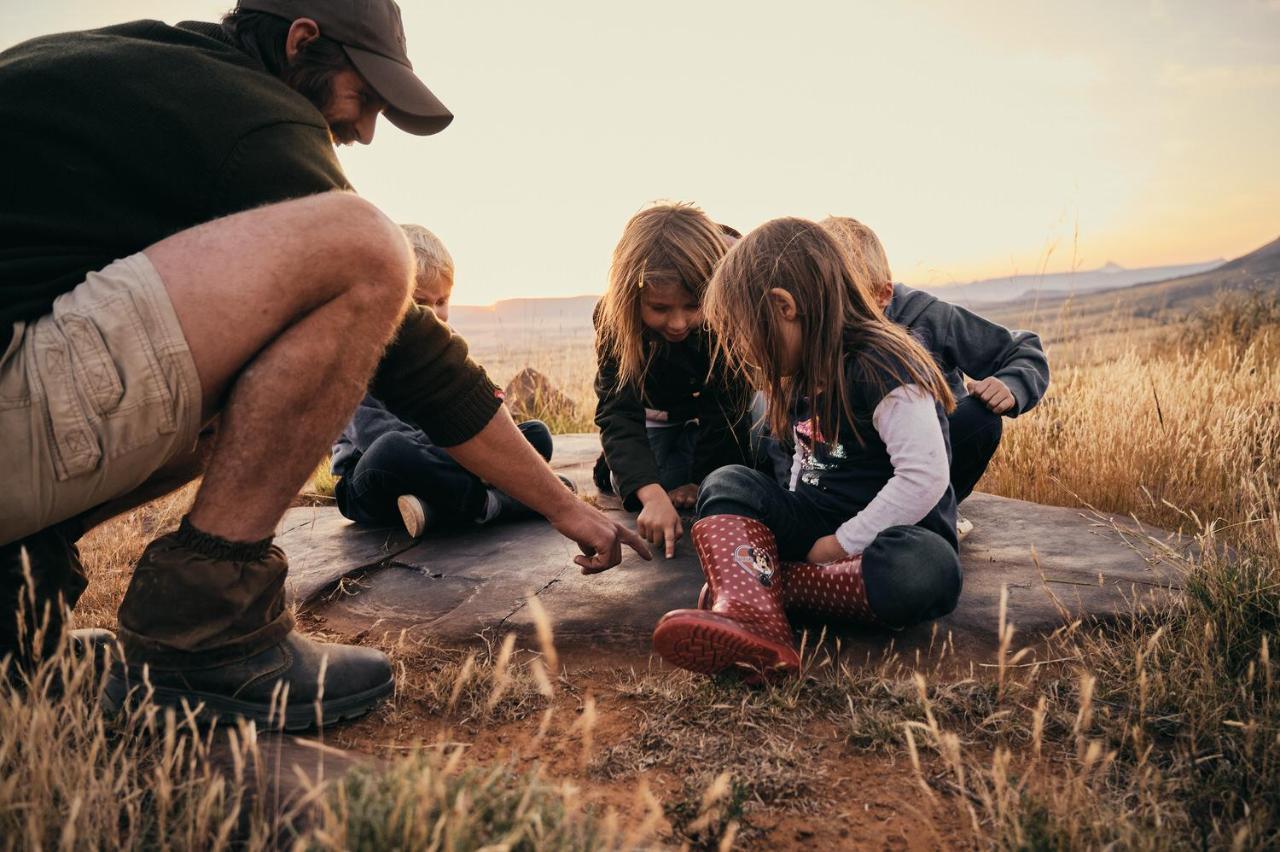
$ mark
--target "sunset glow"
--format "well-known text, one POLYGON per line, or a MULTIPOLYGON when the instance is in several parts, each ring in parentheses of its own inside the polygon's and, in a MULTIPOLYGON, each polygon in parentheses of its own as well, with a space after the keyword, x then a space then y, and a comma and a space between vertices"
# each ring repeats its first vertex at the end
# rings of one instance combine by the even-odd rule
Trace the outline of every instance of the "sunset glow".
MULTIPOLYGON (((746 230, 776 215, 853 215, 879 231, 899 280, 934 284, 1010 274, 1098 267, 1109 260, 1129 267, 1201 261, 1245 253, 1280 233, 1280 4, 1258 0, 1227 2, 909 4, 712 2, 692 4, 662 0, 643 5, 584 2, 401 3, 415 67, 458 117, 453 126, 437 138, 411 138, 382 121, 374 145, 339 154, 358 190, 398 220, 420 222, 440 234, 458 262, 457 302, 479 304, 517 296, 560 296, 601 291, 612 246, 629 214, 657 198, 695 201, 716 219, 746 230)), ((228 4, 203 0, 6 4, 0 14, 1 47, 44 33, 147 17, 216 20, 228 4)))

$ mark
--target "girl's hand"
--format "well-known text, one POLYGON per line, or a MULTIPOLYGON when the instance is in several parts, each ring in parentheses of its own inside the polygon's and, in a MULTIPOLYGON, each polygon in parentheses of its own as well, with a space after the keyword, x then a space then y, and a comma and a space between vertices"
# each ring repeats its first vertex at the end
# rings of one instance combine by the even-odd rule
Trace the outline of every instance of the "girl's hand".
POLYGON ((967 380, 966 387, 970 394, 979 398, 994 414, 1003 414, 1015 406, 1016 401, 1011 391, 1006 384, 996 377, 990 377, 979 381, 967 380))
POLYGON ((829 535, 818 539, 812 546, 807 555, 807 561, 814 563, 826 563, 849 558, 849 555, 840 544, 835 535, 829 535))
POLYGON ((679 487, 668 492, 669 499, 676 508, 693 508, 696 504, 698 493, 698 485, 690 483, 679 487))
POLYGON ((666 491, 659 485, 655 483, 643 487, 637 491, 637 495, 643 503, 643 507, 637 518, 637 529, 642 537, 657 546, 664 546, 666 559, 674 558, 676 543, 683 533, 683 527, 678 513, 666 491))

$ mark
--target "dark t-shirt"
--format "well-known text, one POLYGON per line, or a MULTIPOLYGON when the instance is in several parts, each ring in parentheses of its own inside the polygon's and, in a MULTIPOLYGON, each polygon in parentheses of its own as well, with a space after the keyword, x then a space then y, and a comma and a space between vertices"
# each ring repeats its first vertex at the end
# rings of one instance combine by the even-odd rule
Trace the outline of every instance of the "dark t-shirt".
MULTIPOLYGON (((49 35, 0 52, 0 149, 5 155, 5 173, 0 179, 0 352, 10 343, 13 323, 48 314, 55 298, 77 286, 89 274, 178 232, 219 217, 267 204, 350 187, 336 158, 325 118, 311 103, 230 43, 216 24, 188 23, 175 27, 156 21, 138 21, 96 30, 49 35)), ((373 390, 398 415, 426 427, 443 447, 463 442, 484 427, 500 404, 494 387, 482 370, 468 359, 466 344, 426 310, 412 309, 374 377, 373 390)))
POLYGON ((56 296, 77 286, 90 273, 175 233, 220 216, 274 202, 349 187, 335 155, 324 119, 315 107, 220 36, 219 26, 194 24, 201 32, 154 21, 138 21, 100 29, 39 37, 0 53, 0 145, 8 164, 0 191, 0 332, 7 337, 10 323, 46 314, 56 296))
MULTIPOLYGON (((816 504, 828 515, 844 521, 861 512, 888 482, 894 471, 885 442, 875 428, 872 419, 876 407, 895 388, 911 383, 908 372, 900 366, 886 370, 873 365, 854 351, 845 358, 846 392, 854 417, 852 423, 841 415, 838 439, 832 441, 816 433, 809 406, 803 401, 796 413, 794 424, 800 470, 795 490, 816 504)), ((953 491, 949 485, 946 493, 917 525, 937 533, 954 546, 958 546, 955 530, 956 505, 953 491)), ((948 462, 951 454, 947 418, 940 404, 935 403, 938 420, 947 448, 948 462)))

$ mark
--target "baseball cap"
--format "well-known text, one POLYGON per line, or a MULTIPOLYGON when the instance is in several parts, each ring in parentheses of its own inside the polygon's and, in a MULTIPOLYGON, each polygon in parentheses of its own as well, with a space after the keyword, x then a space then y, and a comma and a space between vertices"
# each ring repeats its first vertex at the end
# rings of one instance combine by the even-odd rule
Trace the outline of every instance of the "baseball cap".
POLYGON ((416 135, 432 135, 446 128, 454 116, 416 75, 408 58, 406 40, 399 7, 393 0, 238 0, 237 9, 267 13, 290 20, 309 18, 316 22, 322 35, 341 44, 352 63, 359 72, 388 104, 385 115, 396 127, 416 135))

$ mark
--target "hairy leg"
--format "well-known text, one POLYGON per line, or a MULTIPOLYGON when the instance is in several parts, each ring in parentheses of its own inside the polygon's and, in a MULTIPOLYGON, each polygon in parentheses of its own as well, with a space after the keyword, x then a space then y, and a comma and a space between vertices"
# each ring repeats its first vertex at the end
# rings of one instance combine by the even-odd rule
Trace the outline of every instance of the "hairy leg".
POLYGON ((202 531, 236 542, 268 538, 290 502, 355 407, 405 307, 412 282, 412 261, 401 230, 366 202, 351 194, 332 193, 247 211, 181 232, 145 250, 166 285, 201 379, 204 417, 220 414, 218 434, 190 519, 202 531))

